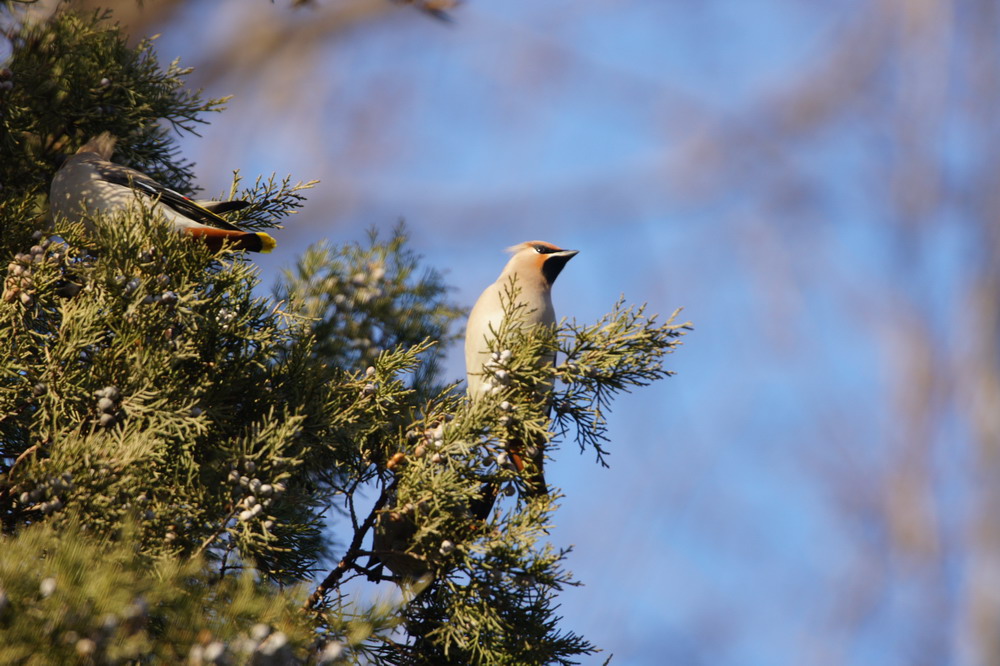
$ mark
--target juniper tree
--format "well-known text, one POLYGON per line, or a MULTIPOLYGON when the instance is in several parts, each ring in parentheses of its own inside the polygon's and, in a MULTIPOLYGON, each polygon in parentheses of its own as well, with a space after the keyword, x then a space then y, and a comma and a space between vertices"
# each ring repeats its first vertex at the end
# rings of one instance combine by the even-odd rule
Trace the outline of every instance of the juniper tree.
MULTIPOLYGON (((560 441, 574 440, 602 462, 608 442, 604 419, 613 395, 668 375, 661 362, 687 327, 620 303, 596 324, 564 323, 551 330, 496 330, 493 391, 472 404, 442 375, 439 360, 462 315, 440 274, 422 269, 401 228, 345 247, 314 246, 284 275, 271 298, 262 292, 254 265, 239 253, 216 252, 165 227, 148 209, 96 219, 93 233, 47 216, 46 190, 61 157, 103 130, 119 138, 115 160, 148 173, 182 193, 194 194, 191 166, 177 154, 174 132, 189 132, 224 103, 186 88, 180 63, 161 68, 147 40, 131 48, 106 14, 79 16, 64 11, 38 23, 27 21, 9 1, 1 11, 12 53, 0 70, 0 254, 6 267, 0 321, 0 661, 19 663, 115 662, 268 663, 570 663, 596 648, 561 625, 555 612, 558 590, 577 583, 565 568, 567 551, 547 543, 554 498, 522 496, 522 479, 502 458, 505 441, 546 441, 553 456, 560 441), (400 602, 368 603, 355 600, 344 585, 354 579, 357 586, 401 585, 400 602), (405 523, 407 536, 389 552, 372 552, 373 528, 384 521, 405 523), (377 562, 394 554, 415 564, 416 575, 402 580, 377 562), (469 509, 486 493, 493 510, 481 521, 469 509), (533 359, 558 349, 559 366, 539 366, 533 359), (533 387, 555 381, 552 398, 541 400, 533 387)), ((297 209, 310 184, 272 177, 234 183, 225 197, 252 201, 233 221, 255 231, 277 225, 297 209)))

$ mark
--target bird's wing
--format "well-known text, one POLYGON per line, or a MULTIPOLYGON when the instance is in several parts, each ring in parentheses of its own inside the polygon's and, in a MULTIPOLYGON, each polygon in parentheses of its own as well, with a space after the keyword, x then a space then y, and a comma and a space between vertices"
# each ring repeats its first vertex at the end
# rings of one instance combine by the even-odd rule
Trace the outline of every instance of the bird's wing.
POLYGON ((213 213, 220 215, 226 213, 241 210, 250 206, 250 202, 238 200, 230 201, 223 201, 201 200, 194 202, 198 205, 213 213))
MULTIPOLYGON (((241 231, 241 230, 207 208, 173 190, 169 189, 143 173, 123 166, 102 161, 92 164, 100 177, 107 182, 137 190, 155 199, 182 215, 198 223, 232 231, 241 231)), ((228 203, 246 203, 244 202, 224 202, 228 203)), ((226 210, 233 210, 239 208, 230 208, 226 210)))
POLYGON ((503 311, 500 298, 500 287, 494 282, 479 297, 473 307, 468 318, 466 327, 465 352, 467 379, 467 391, 472 400, 478 399, 484 379, 483 366, 489 359, 488 338, 493 338, 494 334, 490 328, 499 329, 503 316, 503 311))

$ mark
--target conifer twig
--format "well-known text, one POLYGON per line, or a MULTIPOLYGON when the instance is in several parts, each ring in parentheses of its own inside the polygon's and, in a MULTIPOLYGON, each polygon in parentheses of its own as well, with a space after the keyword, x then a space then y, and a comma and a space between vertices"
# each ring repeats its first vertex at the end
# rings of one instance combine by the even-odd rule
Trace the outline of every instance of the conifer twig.
POLYGON ((39 446, 38 444, 34 444, 23 451, 15 460, 8 471, 8 474, 12 477, 13 472, 17 465, 30 455, 34 453, 38 450, 39 446))
POLYGON ((236 515, 237 510, 233 509, 230 513, 221 523, 217 530, 203 541, 202 543, 192 556, 192 559, 199 556, 222 534, 229 522, 236 515))
POLYGON ((308 610, 315 606, 325 595, 328 590, 337 584, 346 571, 352 567, 355 561, 361 554, 361 543, 367 533, 372 527, 380 510, 384 507, 397 482, 393 481, 390 485, 384 488, 369 514, 359 529, 355 530, 353 539, 344 556, 310 596, 303 606, 303 610, 308 610))

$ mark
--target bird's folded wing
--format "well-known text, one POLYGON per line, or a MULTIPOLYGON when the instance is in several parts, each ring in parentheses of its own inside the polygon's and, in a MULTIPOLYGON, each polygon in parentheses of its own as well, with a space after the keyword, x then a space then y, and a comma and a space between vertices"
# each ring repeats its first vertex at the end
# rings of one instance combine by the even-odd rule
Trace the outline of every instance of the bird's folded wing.
MULTIPOLYGON (((198 223, 232 231, 243 231, 212 211, 175 191, 165 187, 146 175, 124 166, 112 164, 100 164, 95 167, 102 179, 110 183, 121 185, 144 193, 186 217, 198 223)), ((235 210, 243 206, 227 208, 226 210, 235 210)), ((224 202, 228 203, 246 203, 244 202, 224 202)))
POLYGON ((220 201, 202 200, 194 202, 198 205, 213 213, 220 215, 226 213, 241 210, 250 206, 250 202, 238 200, 232 201, 220 201))

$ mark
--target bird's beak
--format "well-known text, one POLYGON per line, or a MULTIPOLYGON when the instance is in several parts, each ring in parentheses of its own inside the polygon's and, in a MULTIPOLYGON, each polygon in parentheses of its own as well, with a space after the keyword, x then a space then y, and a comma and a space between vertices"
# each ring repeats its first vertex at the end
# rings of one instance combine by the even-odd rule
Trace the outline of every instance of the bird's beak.
POLYGON ((542 267, 542 271, 545 278, 549 285, 553 284, 555 280, 567 262, 577 254, 578 250, 562 250, 550 253, 546 255, 542 267))

